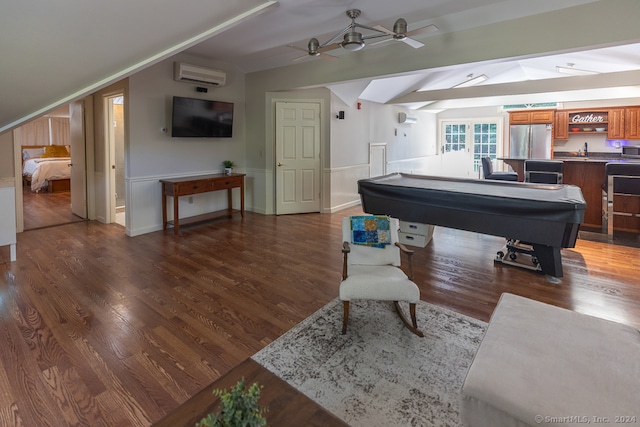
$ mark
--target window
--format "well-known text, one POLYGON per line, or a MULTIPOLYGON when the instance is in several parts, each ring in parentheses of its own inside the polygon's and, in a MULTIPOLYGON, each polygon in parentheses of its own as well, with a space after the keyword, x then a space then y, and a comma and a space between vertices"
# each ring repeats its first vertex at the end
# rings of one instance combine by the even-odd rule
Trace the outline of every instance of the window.
POLYGON ((444 136, 445 140, 444 147, 444 152, 448 152, 464 150, 466 147, 466 124, 445 124, 444 136))
MULTIPOLYGON (((441 154, 452 153, 469 149, 473 154, 473 158, 469 157, 467 168, 476 175, 481 167, 481 157, 489 156, 494 162, 502 151, 502 118, 473 119, 458 121, 442 121, 441 125, 442 137, 441 154)), ((470 172, 468 176, 473 176, 470 172)))
POLYGON ((497 134, 497 123, 475 123, 473 126, 474 154, 474 171, 478 171, 480 169, 481 159, 483 157, 489 156, 492 160, 496 160, 498 151, 497 148, 498 139, 497 134))

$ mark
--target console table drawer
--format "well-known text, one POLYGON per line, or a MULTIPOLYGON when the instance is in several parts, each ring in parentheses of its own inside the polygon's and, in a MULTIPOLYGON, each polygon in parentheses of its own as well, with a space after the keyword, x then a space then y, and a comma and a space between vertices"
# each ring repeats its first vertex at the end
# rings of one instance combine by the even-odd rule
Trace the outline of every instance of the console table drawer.
POLYGON ((217 190, 233 188, 237 187, 241 185, 244 178, 240 176, 233 176, 235 177, 230 176, 225 179, 219 179, 213 182, 214 189, 217 190))
POLYGON ((214 190, 214 182, 210 180, 195 180, 197 181, 185 182, 176 185, 175 194, 179 196, 182 195, 195 194, 207 192, 214 190))

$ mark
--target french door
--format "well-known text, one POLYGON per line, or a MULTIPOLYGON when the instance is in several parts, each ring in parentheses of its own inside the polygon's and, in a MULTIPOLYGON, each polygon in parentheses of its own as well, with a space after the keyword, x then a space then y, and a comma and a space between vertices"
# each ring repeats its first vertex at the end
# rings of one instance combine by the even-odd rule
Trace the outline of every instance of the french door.
POLYGON ((449 121, 445 120, 441 122, 441 135, 442 175, 465 178, 478 178, 482 158, 488 156, 494 161, 502 151, 502 119, 498 118, 493 119, 449 121))

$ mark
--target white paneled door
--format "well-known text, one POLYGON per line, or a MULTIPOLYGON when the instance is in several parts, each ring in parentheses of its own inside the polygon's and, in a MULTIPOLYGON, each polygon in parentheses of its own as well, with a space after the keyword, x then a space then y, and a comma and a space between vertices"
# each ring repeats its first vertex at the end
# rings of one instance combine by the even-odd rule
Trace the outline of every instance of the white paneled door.
POLYGON ((370 177, 376 177, 381 176, 386 174, 386 143, 371 143, 369 150, 369 155, 370 177))
POLYGON ((321 176, 320 161, 320 104, 313 102, 276 102, 276 121, 275 125, 276 137, 275 173, 276 177, 276 214, 286 214, 316 212, 320 212, 320 180, 321 176))

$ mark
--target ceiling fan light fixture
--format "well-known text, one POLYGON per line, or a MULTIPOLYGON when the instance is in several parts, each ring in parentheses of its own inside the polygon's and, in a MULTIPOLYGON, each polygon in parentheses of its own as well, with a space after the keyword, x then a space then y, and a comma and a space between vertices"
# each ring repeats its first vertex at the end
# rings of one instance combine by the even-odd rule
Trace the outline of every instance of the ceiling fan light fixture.
POLYGON ((308 44, 308 49, 309 55, 314 56, 319 56, 319 52, 318 51, 320 44, 317 38, 311 38, 308 44))
POLYGON ((362 38, 362 34, 358 32, 349 32, 344 35, 344 40, 340 45, 345 49, 351 51, 356 51, 361 49, 365 46, 365 42, 362 38))
POLYGON ((397 40, 402 40, 406 39, 406 34, 408 27, 407 21, 402 18, 400 18, 395 21, 393 28, 394 35, 393 38, 397 40))

